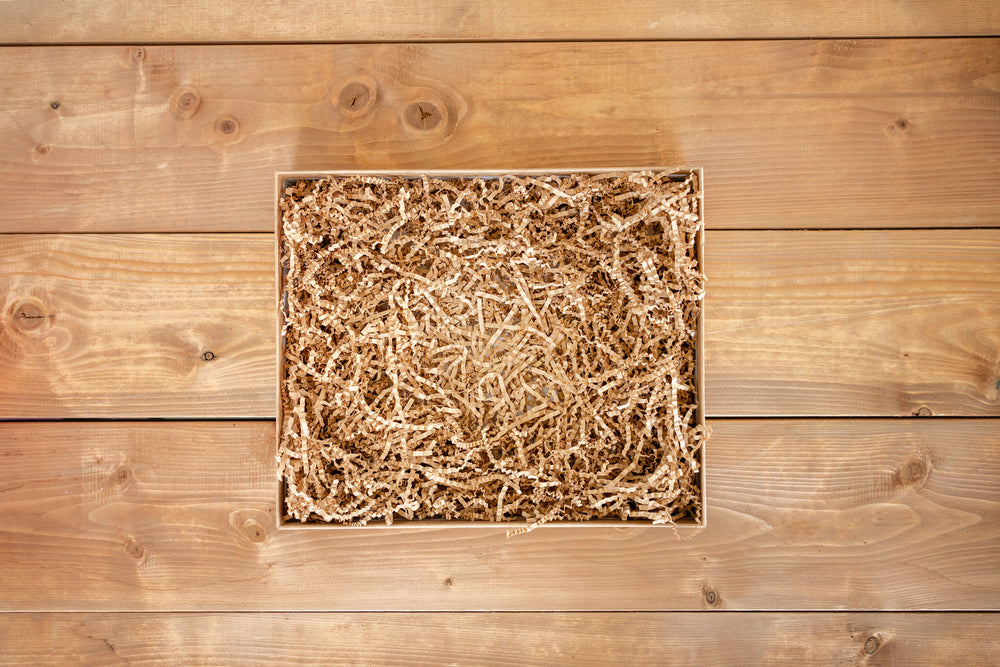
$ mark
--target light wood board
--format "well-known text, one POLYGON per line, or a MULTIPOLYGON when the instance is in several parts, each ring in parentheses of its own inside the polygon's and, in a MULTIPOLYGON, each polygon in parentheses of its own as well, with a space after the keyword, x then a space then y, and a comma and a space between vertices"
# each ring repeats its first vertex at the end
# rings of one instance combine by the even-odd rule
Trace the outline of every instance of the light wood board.
POLYGON ((274 425, 270 422, 0 423, 0 545, 2 608, 9 611, 436 610, 979 610, 996 609, 1000 591, 996 555, 1000 546, 1000 434, 993 420, 715 420, 707 454, 708 527, 683 541, 668 528, 547 527, 507 540, 503 528, 309 531, 277 530, 274 517, 274 425))
POLYGON ((740 228, 996 226, 1000 214, 1000 41, 993 39, 917 40, 864 40, 574 43, 86 47, 0 49, 0 232, 270 231, 274 171, 378 169, 539 169, 665 166, 705 167, 708 228, 740 228), (419 128, 406 119, 424 118, 419 128))
POLYGON ((4 235, 0 242, 0 418, 141 417, 270 417, 274 411, 275 382, 274 361, 275 328, 273 235, 4 235))
POLYGON ((868 230, 791 232, 774 231, 707 233, 704 251, 708 284, 705 302, 707 409, 711 416, 854 415, 1000 415, 1000 230, 868 230))
MULTIPOLYGON (((821 416, 1000 415, 1000 329, 1000 230, 869 231, 707 232, 704 248, 709 291, 705 306, 706 404, 708 416, 821 416)), ((273 235, 267 234, 88 235, 0 235, 0 418, 273 417, 275 408, 273 235)))
POLYGON ((262 0, 238 1, 187 0, 183 3, 158 3, 155 9, 123 0, 83 0, 68 4, 54 0, 8 0, 0 5, 0 43, 201 42, 403 41, 677 39, 899 36, 994 35, 1000 32, 1000 10, 988 0, 953 0, 949 2, 850 0, 834 5, 820 1, 774 0, 764 5, 746 0, 715 0, 694 5, 673 0, 636 0, 625 7, 596 0, 509 0, 500 4, 465 0, 420 0, 403 3, 342 0, 333 7, 319 2, 262 0))
POLYGON ((862 664, 885 665, 994 665, 1000 658, 998 619, 994 614, 817 613, 798 614, 760 612, 716 614, 662 613, 516 613, 494 614, 454 613, 405 614, 255 613, 133 614, 10 614, 0 628, 0 654, 12 662, 42 665, 130 663, 203 665, 208 664, 270 665, 291 662, 300 665, 350 664, 359 666, 464 664, 487 665, 605 665, 659 664, 725 666, 734 664, 801 665, 862 664))

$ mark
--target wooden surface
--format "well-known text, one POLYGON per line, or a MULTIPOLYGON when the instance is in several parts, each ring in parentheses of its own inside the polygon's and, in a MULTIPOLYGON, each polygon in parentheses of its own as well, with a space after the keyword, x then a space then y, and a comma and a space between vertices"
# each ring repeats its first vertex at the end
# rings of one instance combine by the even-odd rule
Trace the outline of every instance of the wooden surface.
POLYGON ((0 236, 0 291, 2 302, 0 337, 0 418, 187 417, 272 417, 274 412, 274 256, 272 235, 6 235, 0 236))
POLYGON ((425 168, 540 169, 579 167, 689 166, 706 168, 709 228, 796 228, 997 226, 1000 214, 1000 39, 945 40, 576 43, 0 48, 0 146, 0 232, 272 231, 274 171, 425 168), (407 124, 405 111, 413 102, 438 111, 433 129, 419 129, 407 124))
POLYGON ((904 230, 707 232, 704 262, 709 281, 705 307, 707 410, 709 416, 832 416, 985 415, 1000 416, 1000 230, 937 230, 904 230))
MULTIPOLYGON (((705 309, 707 416, 821 416, 1000 415, 1000 270, 1000 230, 711 231, 706 234, 705 261, 710 286, 705 309)), ((0 235, 0 287, 4 294, 0 340, 0 418, 111 418, 274 417, 273 237, 269 234, 73 235, 0 235)))
POLYGON ((192 0, 157 3, 155 10, 124 0, 83 0, 69 4, 55 0, 7 0, 0 4, 0 43, 190 42, 419 41, 717 39, 749 38, 991 35, 1000 31, 1000 9, 988 0, 955 0, 951 2, 852 0, 832 5, 818 0, 774 0, 764 5, 747 0, 712 0, 693 5, 676 0, 634 0, 625 11, 616 4, 594 0, 510 0, 500 3, 465 0, 419 0, 403 3, 342 0, 333 7, 317 2, 261 0, 192 0))
POLYGON ((550 528, 507 540, 503 528, 436 528, 400 530, 276 530, 274 512, 274 428, 269 422, 1 423, 0 502, 4 540, 0 544, 0 584, 6 609, 22 611, 373 610, 669 610, 994 609, 1000 593, 1000 432, 992 419, 878 420, 709 420, 714 432, 707 451, 708 527, 681 540, 668 528, 550 528))
POLYGON ((410 665, 585 665, 658 664, 730 666, 738 655, 740 664, 795 665, 991 665, 1000 648, 994 616, 987 614, 826 613, 790 615, 766 613, 702 614, 667 613, 645 614, 528 613, 506 614, 370 614, 336 615, 316 613, 214 614, 16 614, 0 630, 0 652, 6 660, 43 665, 140 663, 272 665, 294 660, 295 664, 410 665), (628 652, 623 652, 623 636, 628 640, 628 652))
POLYGON ((0 580, 0 663, 313 663, 608 664, 998 664, 1000 656, 1000 252, 1000 13, 995 3, 849 0, 847 5, 637 2, 627 10, 596 3, 376 3, 191 2, 158 4, 156 21, 129 2, 0 1, 0 116, 0 580), (640 165, 706 168, 706 399, 713 435, 707 447, 708 527, 680 539, 668 528, 546 527, 508 541, 502 529, 276 530, 274 446, 273 173, 278 170, 583 168, 640 165), (430 130, 407 123, 410 104, 434 107, 430 130))

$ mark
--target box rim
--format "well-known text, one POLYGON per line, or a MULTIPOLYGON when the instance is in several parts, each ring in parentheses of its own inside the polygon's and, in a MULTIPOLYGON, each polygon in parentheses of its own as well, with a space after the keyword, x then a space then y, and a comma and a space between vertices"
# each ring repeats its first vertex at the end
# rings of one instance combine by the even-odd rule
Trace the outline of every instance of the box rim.
MULTIPOLYGON (((284 275, 281 262, 282 220, 280 200, 287 181, 356 176, 420 178, 463 178, 517 176, 565 176, 574 174, 629 173, 648 171, 675 174, 697 174, 698 187, 697 196, 700 225, 695 244, 696 259, 701 270, 705 275, 703 247, 705 230, 704 191, 704 168, 671 167, 611 168, 590 168, 575 168, 514 170, 480 169, 456 170, 415 170, 411 169, 383 170, 275 171, 275 217, 275 298, 276 332, 275 437, 274 452, 277 457, 283 418, 281 394, 281 386, 284 376, 284 339, 282 331, 284 323, 284 275)), ((277 489, 275 516, 277 530, 436 530, 444 528, 469 528, 508 531, 531 526, 531 521, 516 521, 504 522, 433 519, 412 521, 374 522, 362 526, 313 521, 284 521, 285 483, 282 475, 276 475, 277 489)), ((538 528, 600 528, 631 529, 670 528, 681 535, 693 534, 707 528, 706 443, 703 439, 699 452, 699 483, 701 495, 701 521, 684 520, 680 522, 656 524, 646 519, 626 520, 555 521, 544 524, 538 528)), ((695 348, 695 377, 697 388, 696 422, 704 429, 706 424, 704 366, 704 331, 706 291, 703 295, 696 325, 698 339, 695 348)))

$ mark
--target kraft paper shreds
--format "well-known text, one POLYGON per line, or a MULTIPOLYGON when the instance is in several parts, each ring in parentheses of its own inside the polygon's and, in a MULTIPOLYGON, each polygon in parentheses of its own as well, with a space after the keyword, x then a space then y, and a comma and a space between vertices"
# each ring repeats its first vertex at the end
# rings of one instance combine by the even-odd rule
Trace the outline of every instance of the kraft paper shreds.
POLYGON ((284 272, 284 370, 278 456, 288 519, 360 525, 373 521, 436 519, 526 522, 534 526, 553 520, 640 519, 661 523, 702 516, 698 455, 708 433, 696 422, 695 361, 697 322, 705 281, 695 254, 700 221, 697 175, 641 172, 625 174, 449 179, 356 176, 300 181, 283 190, 280 259, 284 272))

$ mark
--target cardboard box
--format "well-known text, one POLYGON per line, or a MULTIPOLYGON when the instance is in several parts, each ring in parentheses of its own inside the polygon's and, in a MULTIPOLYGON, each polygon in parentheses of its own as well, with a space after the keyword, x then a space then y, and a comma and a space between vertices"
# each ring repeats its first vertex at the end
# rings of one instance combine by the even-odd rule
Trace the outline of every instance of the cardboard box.
MULTIPOLYGON (((275 176, 275 237, 277 360, 276 389, 276 452, 280 441, 280 430, 284 420, 280 388, 284 377, 284 353, 285 341, 282 332, 285 314, 284 271, 280 261, 282 242, 282 218, 280 200, 287 185, 302 180, 358 176, 418 178, 425 176, 438 179, 459 178, 493 178, 506 175, 529 176, 556 176, 574 174, 622 173, 641 171, 664 172, 662 167, 633 168, 530 170, 464 170, 414 170, 302 172, 277 172, 275 176)), ((276 507, 278 529, 401 530, 427 528, 458 527, 512 530, 529 526, 528 522, 505 521, 501 522, 446 520, 394 521, 391 526, 379 521, 360 526, 323 522, 286 521, 284 517, 285 507, 285 484, 283 479, 277 479, 276 507)), ((695 367, 696 396, 698 403, 695 420, 697 424, 705 425, 704 358, 704 301, 698 316, 695 367)), ((671 528, 683 534, 700 531, 707 523, 705 445, 699 449, 698 485, 701 491, 701 522, 683 519, 674 524, 660 524, 656 527, 671 528)), ((635 519, 626 520, 605 519, 586 521, 555 521, 544 524, 541 528, 561 526, 614 528, 655 526, 651 521, 635 519)), ((696 240, 696 254, 699 267, 703 268, 704 212, 704 174, 702 169, 675 171, 677 180, 682 180, 693 172, 698 174, 698 196, 701 227, 696 240)))

